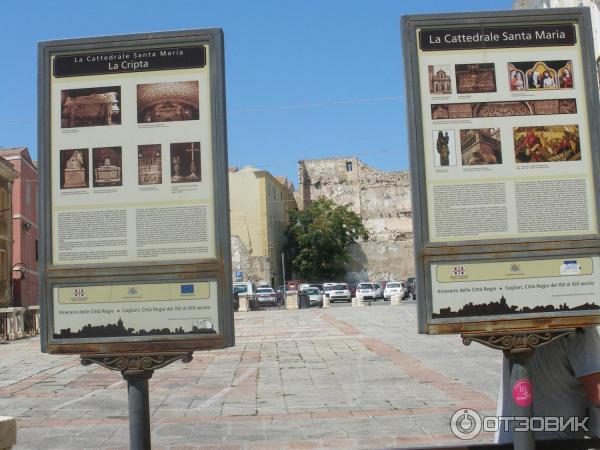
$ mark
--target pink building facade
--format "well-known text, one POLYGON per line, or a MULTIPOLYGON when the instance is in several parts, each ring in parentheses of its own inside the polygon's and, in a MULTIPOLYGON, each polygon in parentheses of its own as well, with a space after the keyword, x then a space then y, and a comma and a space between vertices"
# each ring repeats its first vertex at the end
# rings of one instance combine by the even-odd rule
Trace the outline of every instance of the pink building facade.
POLYGON ((12 217, 13 237, 12 268, 13 306, 31 306, 38 305, 39 282, 38 261, 38 224, 37 203, 38 169, 32 160, 26 147, 19 148, 0 148, 0 156, 9 162, 20 175, 13 183, 12 196, 12 217))

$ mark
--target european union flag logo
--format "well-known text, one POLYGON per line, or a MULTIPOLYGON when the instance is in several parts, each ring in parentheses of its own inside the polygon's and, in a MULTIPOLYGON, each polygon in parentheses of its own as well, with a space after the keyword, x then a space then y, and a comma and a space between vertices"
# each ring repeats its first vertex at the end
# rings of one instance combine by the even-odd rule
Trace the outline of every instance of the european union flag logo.
POLYGON ((184 284, 180 285, 180 290, 181 294, 193 294, 194 292, 194 285, 192 284, 184 284))

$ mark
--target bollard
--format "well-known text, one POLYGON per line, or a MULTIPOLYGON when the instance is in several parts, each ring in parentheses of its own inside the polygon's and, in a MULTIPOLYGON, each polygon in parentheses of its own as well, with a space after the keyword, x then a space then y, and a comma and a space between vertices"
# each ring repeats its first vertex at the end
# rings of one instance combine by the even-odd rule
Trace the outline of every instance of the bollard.
POLYGON ((364 298, 359 294, 357 294, 356 297, 356 305, 354 306, 363 307, 365 306, 364 302, 364 298))
POLYGON ((13 447, 16 443, 17 433, 16 421, 14 418, 5 416, 0 416, 0 450, 8 450, 13 447))
POLYGON ((391 296, 391 305, 396 306, 397 306, 401 305, 402 296, 397 294, 395 294, 391 296))
POLYGON ((241 312, 247 312, 249 311, 248 304, 248 298, 246 294, 239 294, 239 306, 238 311, 241 312))
POLYGON ((296 291, 287 291, 286 294, 286 309, 291 310, 295 310, 299 309, 299 301, 298 292, 296 291))
POLYGON ((323 295, 323 303, 322 307, 324 308, 328 308, 330 307, 330 303, 329 296, 327 295, 323 295))

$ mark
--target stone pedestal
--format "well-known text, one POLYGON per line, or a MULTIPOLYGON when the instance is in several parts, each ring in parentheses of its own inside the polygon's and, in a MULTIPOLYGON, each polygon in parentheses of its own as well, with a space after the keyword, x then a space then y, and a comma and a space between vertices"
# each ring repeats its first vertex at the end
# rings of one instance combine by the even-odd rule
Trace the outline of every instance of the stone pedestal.
POLYGON ((356 304, 352 306, 362 307, 365 306, 364 299, 362 296, 362 295, 357 294, 356 297, 356 304))
POLYGON ((286 309, 291 310, 297 310, 299 305, 298 291, 287 291, 286 294, 286 309))
POLYGON ((0 416, 0 450, 8 450, 12 448, 16 443, 17 432, 16 421, 14 418, 5 416, 0 416))
POLYGON ((323 303, 322 307, 325 308, 329 308, 330 306, 330 300, 328 295, 323 295, 323 303))
POLYGON ((401 303, 401 299, 402 299, 401 295, 396 294, 391 296, 391 305, 394 306, 399 306, 401 303))
POLYGON ((241 312, 248 312, 249 310, 249 304, 247 295, 243 294, 238 294, 239 296, 239 307, 238 311, 241 312))

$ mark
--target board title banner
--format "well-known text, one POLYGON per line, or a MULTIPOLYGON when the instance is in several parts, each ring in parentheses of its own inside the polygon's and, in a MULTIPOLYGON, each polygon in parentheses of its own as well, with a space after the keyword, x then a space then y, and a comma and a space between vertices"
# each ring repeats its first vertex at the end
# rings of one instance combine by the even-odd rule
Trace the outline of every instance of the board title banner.
POLYGON ((187 47, 147 49, 140 49, 110 52, 77 54, 65 56, 58 56, 53 60, 53 75, 58 78, 67 77, 124 73, 195 68, 203 68, 206 64, 206 46, 191 46, 187 47))
POLYGON ((422 51, 459 50, 494 48, 565 46, 575 45, 577 41, 575 27, 571 24, 558 24, 556 25, 534 25, 503 27, 492 27, 458 28, 422 30, 419 33, 419 46, 422 51))

